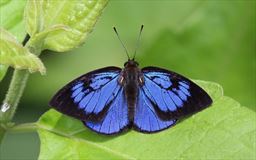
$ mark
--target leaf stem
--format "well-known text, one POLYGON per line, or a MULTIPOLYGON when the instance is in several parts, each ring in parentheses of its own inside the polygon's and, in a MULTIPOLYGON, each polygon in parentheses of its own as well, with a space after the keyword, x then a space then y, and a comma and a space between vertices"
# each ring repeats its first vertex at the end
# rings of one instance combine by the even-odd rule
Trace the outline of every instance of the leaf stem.
POLYGON ((3 102, 2 110, 0 112, 0 123, 7 123, 11 121, 14 115, 17 108, 17 106, 23 93, 27 80, 29 76, 29 72, 25 70, 19 70, 15 69, 13 74, 11 82, 5 98, 3 102), (4 104, 7 107, 6 112, 3 108, 4 104))
MULTIPOLYGON (((29 72, 26 70, 21 70, 15 69, 13 73, 12 79, 10 84, 5 98, 2 105, 0 112, 0 145, 5 133, 5 132, 8 127, 8 124, 10 124, 17 109, 18 104, 23 93, 29 76, 29 72)), ((23 42, 22 41, 23 46, 25 46, 29 40, 29 36, 27 34, 26 36, 23 42)), ((40 53, 40 51, 32 50, 35 52, 31 52, 37 55, 41 54, 40 53)), ((29 45, 28 48, 30 49, 29 45)))
POLYGON ((31 132, 36 131, 36 130, 38 127, 36 123, 22 123, 24 124, 17 125, 13 127, 8 129, 8 132, 16 132, 14 133, 21 132, 31 132))

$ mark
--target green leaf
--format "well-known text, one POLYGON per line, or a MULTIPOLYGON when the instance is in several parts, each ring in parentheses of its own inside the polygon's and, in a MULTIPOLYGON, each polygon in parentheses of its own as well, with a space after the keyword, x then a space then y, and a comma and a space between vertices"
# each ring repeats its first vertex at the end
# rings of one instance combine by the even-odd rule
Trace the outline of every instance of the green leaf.
MULTIPOLYGON (((13 1, 15 0, 1 0, 0 3, 0 16, 1 14, 0 23, 0 27, 2 27, 6 29, 10 32, 16 35, 17 37, 20 41, 24 38, 25 34, 25 33, 22 21, 23 10, 25 5, 25 0, 13 1)), ((8 66, 6 65, 1 65, 0 63, 0 81, 3 79, 8 69, 8 66)))
POLYGON ((15 38, 15 37, 3 29, 0 28, 0 34, 1 32, 0 39, 0 64, 11 66, 17 69, 27 69, 31 72, 39 71, 42 74, 44 74, 46 69, 41 61, 38 57, 31 53, 29 51, 27 48, 22 46, 15 38))
POLYGON ((36 46, 40 45, 42 48, 42 50, 47 49, 55 51, 62 52, 70 50, 78 46, 83 43, 88 34, 92 31, 94 25, 101 14, 102 11, 107 3, 107 0, 103 0, 91 1, 87 0, 79 1, 71 1, 67 0, 59 1, 43 1, 29 0, 26 6, 25 11, 26 30, 30 34, 31 38, 31 43, 36 46))
POLYGON ((38 131, 40 137, 41 143, 39 159, 98 159, 124 159, 252 159, 256 156, 255 152, 256 148, 255 142, 256 128, 256 117, 255 113, 245 107, 241 107, 239 103, 230 98, 223 95, 222 87, 217 84, 201 81, 195 81, 207 91, 211 96, 214 102, 212 106, 183 120, 175 126, 167 130, 153 134, 144 134, 133 131, 116 136, 105 136, 97 134, 85 128, 81 122, 75 119, 66 116, 52 109, 45 113, 40 119, 36 125, 40 128, 38 131))
POLYGON ((1 0, 0 3, 0 16, 1 14, 0 23, 0 27, 4 28, 16 36, 20 43, 23 40, 26 34, 24 27, 23 17, 25 4, 26 4, 26 0, 1 0))

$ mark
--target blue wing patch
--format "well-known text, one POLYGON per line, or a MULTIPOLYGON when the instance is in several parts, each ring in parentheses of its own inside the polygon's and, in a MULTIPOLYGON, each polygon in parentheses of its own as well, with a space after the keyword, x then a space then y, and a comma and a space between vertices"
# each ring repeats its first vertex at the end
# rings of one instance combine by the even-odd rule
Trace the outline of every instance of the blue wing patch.
POLYGON ((109 67, 97 70, 88 73, 74 80, 61 89, 52 99, 49 104, 59 111, 70 116, 77 118, 84 121, 88 120, 92 120, 97 121, 101 120, 104 116, 109 107, 109 106, 116 97, 121 87, 118 83, 118 77, 122 69, 115 67, 109 67))
POLYGON ((86 126, 92 130, 102 134, 113 134, 118 133, 123 130, 129 126, 128 112, 128 108, 125 96, 122 88, 118 91, 117 95, 111 104, 106 114, 102 119, 102 120, 97 122, 93 121, 85 121, 83 122, 85 125, 86 126))
POLYGON ((85 114, 89 114, 94 113, 92 114, 97 114, 103 110, 104 106, 105 106, 110 103, 117 94, 120 88, 120 86, 118 83, 118 74, 110 73, 112 74, 109 73, 104 75, 108 77, 102 77, 102 75, 100 74, 96 74, 93 79, 92 77, 92 81, 87 87, 83 82, 79 81, 72 88, 72 93, 71 98, 72 98, 74 102, 79 108, 80 109, 84 110, 85 114))
POLYGON ((168 128, 175 124, 176 120, 174 119, 165 121, 159 118, 157 114, 153 106, 153 105, 142 89, 140 89, 139 94, 139 98, 136 105, 134 117, 134 128, 139 131, 142 132, 155 132, 160 131, 164 129, 168 128))
MULTIPOLYGON (((177 88, 174 88, 174 82, 171 82, 171 79, 167 80, 167 76, 162 74, 158 74, 155 72, 148 74, 144 74, 145 79, 144 77, 145 83, 144 81, 144 86, 142 87, 147 96, 158 106, 161 111, 166 112, 172 112, 177 110, 178 108, 183 107, 184 103, 188 98, 190 95, 189 90, 189 86, 190 85, 186 84, 187 88, 183 87, 182 85, 178 85, 177 88), (153 74, 156 76, 151 76, 153 74)), ((185 82, 181 82, 184 83, 185 85, 185 82)))
POLYGON ((210 97, 204 90, 194 83, 188 79, 174 72, 159 68, 155 67, 147 67, 142 69, 142 72, 144 76, 144 85, 141 87, 146 97, 150 100, 159 117, 164 120, 177 119, 181 117, 198 111, 209 106, 212 102, 210 97))

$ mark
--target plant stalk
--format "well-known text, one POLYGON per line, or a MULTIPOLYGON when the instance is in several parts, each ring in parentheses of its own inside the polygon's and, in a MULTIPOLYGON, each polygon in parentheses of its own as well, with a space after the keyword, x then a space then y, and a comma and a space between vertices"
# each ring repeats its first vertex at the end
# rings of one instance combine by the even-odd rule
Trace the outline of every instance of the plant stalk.
MULTIPOLYGON (((10 84, 5 98, 3 102, 2 107, 0 111, 0 145, 4 136, 9 124, 10 124, 12 120, 17 109, 17 107, 21 97, 23 94, 29 75, 29 72, 26 70, 21 70, 15 69, 13 73, 12 79, 10 84)), ((23 44, 24 47, 29 40, 29 36, 27 34, 22 44, 23 44)), ((31 51, 31 53, 38 55, 40 54, 40 51, 37 51, 37 53, 34 49, 33 52, 31 51)), ((32 48, 30 49, 29 46, 27 47, 31 50, 32 50, 32 48)))
POLYGON ((20 124, 10 128, 9 130, 8 128, 8 132, 12 132, 16 133, 20 132, 19 133, 31 132, 36 131, 36 129, 39 127, 35 124, 37 123, 23 123, 25 124, 20 124))
POLYGON ((11 121, 14 115, 17 108, 17 106, 23 93, 27 81, 29 76, 29 72, 26 70, 19 70, 15 69, 13 73, 12 79, 8 90, 5 98, 3 102, 3 105, 6 105, 7 108, 5 112, 1 111, 0 112, 0 123, 5 124, 11 121))

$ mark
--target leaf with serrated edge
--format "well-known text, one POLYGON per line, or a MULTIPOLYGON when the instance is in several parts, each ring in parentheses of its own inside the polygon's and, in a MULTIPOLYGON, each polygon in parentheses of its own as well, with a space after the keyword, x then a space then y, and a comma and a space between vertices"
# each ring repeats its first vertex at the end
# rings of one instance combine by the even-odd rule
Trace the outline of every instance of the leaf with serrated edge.
POLYGON ((106 5, 108 0, 103 0, 91 1, 87 0, 81 1, 71 1, 67 0, 57 1, 47 1, 45 0, 38 2, 35 0, 29 0, 26 6, 25 11, 25 19, 26 29, 29 34, 34 41, 32 41, 34 46, 39 44, 42 46, 42 50, 47 49, 55 51, 62 52, 70 50, 78 46, 83 43, 88 34, 92 31, 94 25, 101 14, 102 11, 106 5), (55 25, 63 26, 67 29, 53 29, 55 25), (43 34, 40 32, 44 32, 43 35, 45 36, 38 36, 38 34, 43 34))
POLYGON ((223 92, 221 86, 215 83, 200 81, 194 81, 206 90, 212 97, 214 102, 212 106, 204 110, 189 117, 168 130, 153 134, 145 134, 136 132, 132 130, 117 136, 105 136, 97 134, 85 128, 80 121, 64 115, 52 109, 45 113, 40 119, 36 125, 40 128, 38 131, 41 142, 41 147, 39 159, 55 159, 60 157, 64 159, 74 158, 77 159, 106 159, 110 154, 112 157, 108 159, 252 159, 256 156, 255 152, 256 118, 255 112, 241 106, 235 101, 229 97, 223 96, 223 92))
POLYGON ((16 39, 16 38, 5 30, 1 28, 0 29, 0 64, 11 66, 17 69, 27 69, 31 72, 39 71, 42 74, 44 74, 46 69, 41 61, 38 57, 31 53, 29 51, 27 48, 22 46, 16 39))

